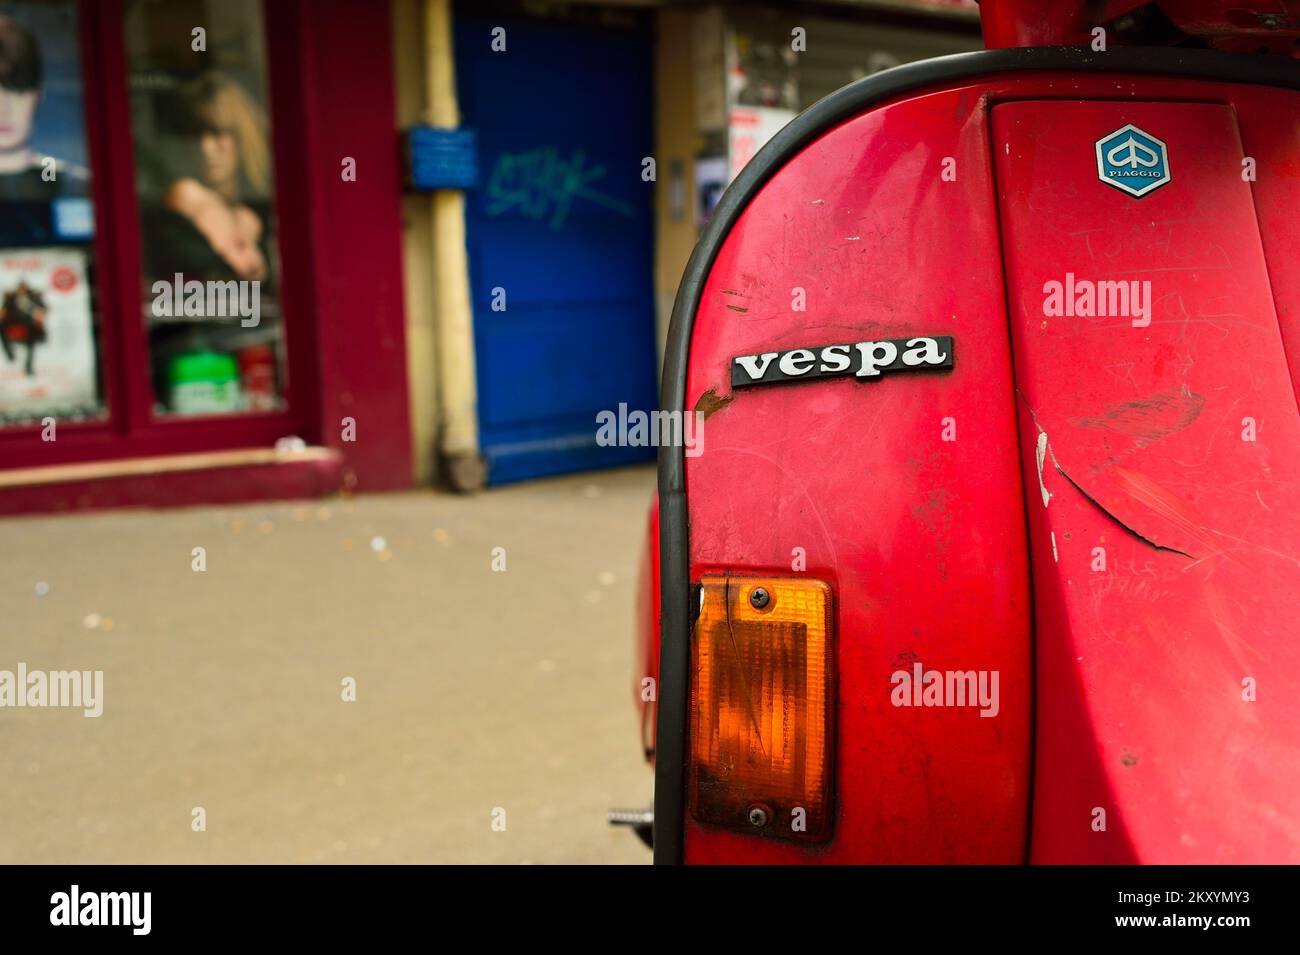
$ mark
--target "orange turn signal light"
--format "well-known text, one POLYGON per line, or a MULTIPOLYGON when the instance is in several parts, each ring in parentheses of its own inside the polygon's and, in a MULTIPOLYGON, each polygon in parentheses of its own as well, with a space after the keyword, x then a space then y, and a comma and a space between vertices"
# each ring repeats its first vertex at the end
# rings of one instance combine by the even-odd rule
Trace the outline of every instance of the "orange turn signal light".
POLYGON ((832 712, 834 695, 832 603, 829 584, 808 578, 706 577, 701 580, 700 612, 692 639, 690 803, 695 819, 737 830, 808 841, 824 841, 831 831, 832 712))

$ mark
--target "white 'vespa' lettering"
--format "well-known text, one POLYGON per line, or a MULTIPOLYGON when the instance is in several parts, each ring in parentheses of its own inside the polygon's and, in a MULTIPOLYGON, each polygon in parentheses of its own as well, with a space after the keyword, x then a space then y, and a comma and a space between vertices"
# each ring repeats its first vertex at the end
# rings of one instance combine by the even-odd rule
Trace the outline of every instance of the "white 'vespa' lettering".
POLYGON ((902 359, 904 364, 909 366, 932 365, 941 365, 947 358, 946 353, 940 352, 938 344, 933 338, 914 338, 907 341, 908 350, 904 353, 902 359))
POLYGON ((814 353, 806 349, 798 349, 785 353, 780 360, 779 367, 783 374, 793 377, 801 376, 810 370, 816 359, 814 353))
POLYGON ((821 354, 822 365, 819 369, 823 372, 842 372, 848 370, 851 364, 851 360, 848 353, 850 345, 831 345, 822 349, 821 354))
POLYGON ((879 375, 881 366, 888 366, 897 358, 898 352, 897 347, 890 341, 876 341, 874 342, 859 342, 856 346, 861 356, 861 366, 857 373, 858 378, 879 375))
POLYGON ((735 359, 736 363, 740 364, 749 375, 752 380, 756 381, 762 378, 773 359, 777 358, 778 353, 772 352, 756 356, 743 356, 735 359))
POLYGON ((816 348, 797 348, 784 351, 738 356, 733 359, 732 386, 848 375, 864 378, 874 378, 890 371, 952 366, 951 338, 947 336, 918 336, 906 339, 876 340, 826 345, 816 348))

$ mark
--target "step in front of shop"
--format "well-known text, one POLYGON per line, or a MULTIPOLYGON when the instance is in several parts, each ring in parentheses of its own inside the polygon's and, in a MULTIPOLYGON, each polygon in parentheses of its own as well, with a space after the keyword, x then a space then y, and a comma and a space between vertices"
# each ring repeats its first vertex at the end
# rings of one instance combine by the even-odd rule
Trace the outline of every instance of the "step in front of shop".
POLYGON ((326 447, 307 447, 294 450, 255 448, 78 463, 0 471, 0 515, 126 507, 165 507, 231 503, 258 500, 318 498, 339 492, 345 486, 345 469, 341 453, 326 447))

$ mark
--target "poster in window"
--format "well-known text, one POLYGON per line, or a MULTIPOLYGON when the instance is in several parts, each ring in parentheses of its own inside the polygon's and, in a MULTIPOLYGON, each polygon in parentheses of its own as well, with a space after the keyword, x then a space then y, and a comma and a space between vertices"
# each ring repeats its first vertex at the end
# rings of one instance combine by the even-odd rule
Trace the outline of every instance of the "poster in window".
POLYGON ((5 249, 0 254, 0 419, 14 420, 35 419, 48 415, 70 418, 92 413, 98 406, 96 395, 95 353, 85 251, 73 248, 5 249))
POLYGON ((145 306, 157 413, 179 415, 271 411, 282 407, 284 335, 279 306, 273 159, 262 4, 254 0, 129 0, 125 9, 126 52, 142 248, 142 295, 145 306), (237 289, 238 309, 186 309, 180 314, 161 306, 200 286, 205 290, 237 289), (195 368, 209 385, 217 374, 221 403, 190 401, 195 368), (194 24, 204 25, 202 49, 174 38, 190 37, 194 24))
POLYGON ((87 241, 93 232, 87 148, 83 120, 83 101, 77 40, 76 5, 71 2, 23 2, 0 0, 0 211, 0 245, 29 247, 47 243, 87 241))

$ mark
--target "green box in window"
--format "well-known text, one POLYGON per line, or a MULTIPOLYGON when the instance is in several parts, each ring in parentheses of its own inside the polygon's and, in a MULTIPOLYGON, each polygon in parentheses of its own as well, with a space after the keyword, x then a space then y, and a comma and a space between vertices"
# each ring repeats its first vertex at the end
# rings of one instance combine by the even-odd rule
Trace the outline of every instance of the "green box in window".
POLYGON ((169 367, 170 401, 173 412, 184 415, 215 414, 238 411, 242 407, 238 364, 233 356, 212 352, 198 352, 179 356, 173 359, 169 367))

